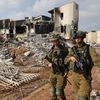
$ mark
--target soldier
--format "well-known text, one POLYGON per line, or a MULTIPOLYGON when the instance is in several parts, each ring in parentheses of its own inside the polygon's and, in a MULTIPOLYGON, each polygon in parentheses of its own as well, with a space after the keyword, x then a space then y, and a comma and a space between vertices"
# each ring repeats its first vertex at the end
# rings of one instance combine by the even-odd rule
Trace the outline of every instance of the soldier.
POLYGON ((59 37, 58 35, 54 35, 52 39, 51 38, 51 43, 53 43, 53 46, 46 57, 46 58, 49 62, 48 66, 51 68, 50 80, 51 90, 50 88, 51 92, 52 100, 66 100, 66 98, 64 94, 64 90, 66 83, 66 77, 67 71, 67 67, 65 67, 64 60, 64 59, 67 55, 68 54, 68 50, 62 45, 60 44, 59 37))
POLYGON ((72 74, 72 85, 75 96, 75 100, 89 100, 89 97, 91 89, 91 71, 93 64, 90 54, 89 47, 89 45, 88 45, 83 41, 86 36, 86 33, 81 31, 77 31, 77 33, 74 38, 74 40, 76 45, 75 46, 76 53, 77 53, 79 57, 79 61, 80 59, 83 67, 83 69, 81 69, 81 65, 78 65, 77 67, 77 63, 79 63, 77 58, 72 49, 69 52, 69 58, 66 58, 68 59, 64 61, 68 64, 69 62, 69 69, 71 70, 72 74))

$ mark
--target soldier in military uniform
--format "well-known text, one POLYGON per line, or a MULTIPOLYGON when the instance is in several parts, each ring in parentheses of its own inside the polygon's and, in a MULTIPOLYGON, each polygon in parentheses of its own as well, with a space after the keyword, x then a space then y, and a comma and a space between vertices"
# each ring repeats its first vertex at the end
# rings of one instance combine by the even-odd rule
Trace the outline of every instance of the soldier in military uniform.
POLYGON ((66 98, 64 94, 64 90, 66 83, 66 79, 67 67, 65 67, 64 60, 65 57, 67 56, 68 52, 66 48, 62 45, 60 44, 59 37, 58 35, 54 35, 52 39, 50 39, 53 44, 53 46, 46 57, 46 58, 49 62, 48 66, 51 68, 50 80, 51 90, 50 88, 52 99, 53 100, 66 100, 66 98))
POLYGON ((83 69, 81 69, 81 65, 79 66, 77 66, 78 60, 72 49, 69 52, 69 58, 66 58, 68 59, 64 61, 68 64, 69 64, 69 69, 72 71, 70 71, 72 74, 72 85, 75 96, 75 100, 89 100, 89 97, 91 89, 91 70, 93 66, 93 64, 90 53, 89 49, 89 45, 88 45, 83 41, 86 36, 86 33, 85 33, 81 31, 77 31, 77 33, 74 38, 75 44, 76 42, 75 49, 76 51, 79 56, 79 61, 81 58, 81 61, 83 69))

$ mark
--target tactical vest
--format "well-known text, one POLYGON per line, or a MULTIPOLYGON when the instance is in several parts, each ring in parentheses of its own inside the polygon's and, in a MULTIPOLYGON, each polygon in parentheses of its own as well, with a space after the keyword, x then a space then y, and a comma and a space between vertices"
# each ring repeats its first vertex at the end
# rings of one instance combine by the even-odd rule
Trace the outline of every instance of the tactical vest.
MULTIPOLYGON (((87 75, 87 73, 88 75, 93 65, 92 61, 89 50, 89 45, 88 45, 84 43, 84 45, 82 47, 78 48, 76 46, 76 51, 82 61, 83 67, 83 71, 77 68, 76 64, 72 62, 70 63, 71 69, 75 72, 77 72, 82 73, 87 75)), ((73 53, 73 52, 72 51, 72 53, 73 53)), ((74 56, 74 55, 73 54, 73 56, 74 56)))
POLYGON ((66 69, 64 62, 64 59, 68 53, 67 49, 62 46, 58 46, 60 47, 52 47, 52 48, 49 53, 48 56, 48 61, 52 63, 53 67, 54 73, 59 72, 60 73, 64 73, 66 69))

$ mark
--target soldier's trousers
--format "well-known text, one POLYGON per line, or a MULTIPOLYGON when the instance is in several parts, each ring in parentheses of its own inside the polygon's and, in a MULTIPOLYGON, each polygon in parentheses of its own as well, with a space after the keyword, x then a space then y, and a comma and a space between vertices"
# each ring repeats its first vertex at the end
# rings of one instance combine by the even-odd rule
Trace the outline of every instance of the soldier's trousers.
MULTIPOLYGON (((83 74, 78 73, 74 72, 72 72, 72 85, 75 96, 75 98, 82 97, 87 97, 85 98, 89 97, 91 90, 91 81, 90 80, 85 78, 83 74)), ((76 98, 76 100, 77 100, 77 99, 76 98)))
MULTIPOLYGON (((65 98, 64 91, 64 89, 66 85, 66 78, 62 76, 64 75, 60 74, 55 74, 51 73, 50 77, 50 81, 51 89, 50 89, 52 97, 56 98, 61 97, 61 98, 65 98)), ((58 100, 61 100, 63 99, 59 99, 58 100)), ((53 100, 57 100, 57 99, 55 99, 53 100)), ((64 99, 63 100, 67 100, 65 99, 64 99)))

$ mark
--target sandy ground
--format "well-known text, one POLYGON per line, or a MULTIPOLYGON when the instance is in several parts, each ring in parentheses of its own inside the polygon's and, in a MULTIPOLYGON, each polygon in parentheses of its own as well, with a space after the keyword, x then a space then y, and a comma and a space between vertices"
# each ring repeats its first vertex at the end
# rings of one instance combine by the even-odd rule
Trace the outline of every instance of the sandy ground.
MULTIPOLYGON (((23 99, 21 100, 51 100, 50 94, 49 90, 50 88, 49 84, 46 84, 46 85, 36 91, 32 93, 27 97, 26 97, 23 99)), ((75 100, 73 98, 69 96, 67 99, 67 100, 75 100), (68 99, 68 98, 69 98, 70 99, 68 99)), ((65 94, 67 98, 68 93, 67 95, 67 86, 65 89, 65 94)))
MULTIPOLYGON (((49 73, 48 70, 49 69, 45 69, 39 72, 41 76, 40 77, 39 79, 34 81, 30 81, 26 83, 23 83, 21 86, 17 87, 10 87, 5 84, 3 87, 2 84, 3 84, 0 80, 0 100, 23 100, 21 99, 30 95, 30 94, 42 86, 47 83, 49 74, 47 73, 49 73)), ((34 100, 32 99, 31 99, 29 100, 34 100)))

